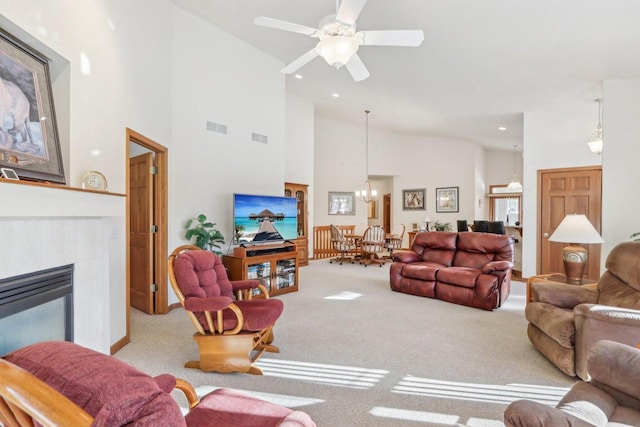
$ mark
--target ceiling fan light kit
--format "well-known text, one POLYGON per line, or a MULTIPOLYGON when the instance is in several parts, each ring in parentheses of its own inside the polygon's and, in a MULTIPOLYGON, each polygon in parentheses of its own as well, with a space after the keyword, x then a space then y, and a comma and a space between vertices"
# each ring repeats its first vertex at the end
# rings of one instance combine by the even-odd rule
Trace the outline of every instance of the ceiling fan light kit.
POLYGON ((357 51, 359 47, 358 43, 353 37, 339 36, 333 36, 321 40, 315 48, 318 54, 323 57, 328 64, 338 69, 347 64, 351 58, 357 51))
POLYGON ((356 32, 356 21, 367 0, 342 0, 337 6, 337 13, 326 17, 321 20, 318 29, 265 17, 259 17, 254 20, 256 25, 297 33, 320 39, 316 46, 284 67, 281 72, 287 74, 294 72, 318 56, 323 57, 328 64, 338 69, 345 66, 355 81, 365 80, 370 74, 357 54, 360 45, 366 45, 418 47, 424 39, 422 30, 361 31, 356 32))

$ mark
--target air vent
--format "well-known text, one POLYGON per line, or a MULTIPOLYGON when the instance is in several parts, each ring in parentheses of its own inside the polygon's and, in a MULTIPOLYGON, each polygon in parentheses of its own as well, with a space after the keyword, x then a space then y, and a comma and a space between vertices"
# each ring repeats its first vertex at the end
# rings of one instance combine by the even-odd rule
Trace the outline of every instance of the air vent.
POLYGON ((210 131, 213 131, 218 133, 227 134, 227 126, 225 125, 209 121, 207 121, 206 124, 206 129, 210 131))
POLYGON ((252 133, 252 141, 261 143, 268 144, 268 136, 259 134, 257 133, 252 133))

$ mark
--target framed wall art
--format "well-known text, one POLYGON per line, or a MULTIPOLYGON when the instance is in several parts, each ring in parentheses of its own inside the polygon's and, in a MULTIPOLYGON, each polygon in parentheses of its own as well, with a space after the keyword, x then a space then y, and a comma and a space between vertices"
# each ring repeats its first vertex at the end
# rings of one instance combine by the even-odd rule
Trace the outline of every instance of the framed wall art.
POLYGON ((426 210, 425 197, 426 189, 410 189, 406 190, 403 190, 403 210, 426 210))
POLYGON ((459 187, 446 187, 442 188, 436 188, 436 212, 440 213, 453 212, 459 212, 459 187))
POLYGON ((328 215, 355 215, 355 192, 329 192, 328 203, 328 215))
POLYGON ((38 52, 6 32, 0 29, 0 166, 10 167, 23 179, 54 182, 64 184, 65 180, 53 101, 48 59, 38 52))

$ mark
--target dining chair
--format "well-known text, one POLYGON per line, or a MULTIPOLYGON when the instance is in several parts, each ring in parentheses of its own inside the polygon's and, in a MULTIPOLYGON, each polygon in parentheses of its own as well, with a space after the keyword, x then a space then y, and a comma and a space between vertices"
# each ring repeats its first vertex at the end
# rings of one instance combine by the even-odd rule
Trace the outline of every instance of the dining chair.
POLYGON ((397 224, 394 228, 390 234, 390 236, 386 237, 384 247, 388 250, 389 254, 383 257, 386 259, 393 259, 393 249, 399 249, 402 247, 405 228, 404 224, 397 224))
POLYGON ((341 230, 335 225, 331 224, 330 226, 331 234, 331 238, 332 246, 335 251, 339 252, 339 257, 331 258, 329 262, 333 264, 333 261, 339 262, 340 266, 345 261, 349 261, 353 264, 355 262, 354 257, 346 255, 348 254, 355 253, 356 247, 354 240, 346 238, 341 230))
POLYGON ((360 263, 366 266, 373 263, 378 264, 382 267, 386 261, 378 255, 384 251, 385 237, 385 230, 380 226, 372 226, 367 228, 363 236, 361 243, 362 258, 361 258, 360 263))

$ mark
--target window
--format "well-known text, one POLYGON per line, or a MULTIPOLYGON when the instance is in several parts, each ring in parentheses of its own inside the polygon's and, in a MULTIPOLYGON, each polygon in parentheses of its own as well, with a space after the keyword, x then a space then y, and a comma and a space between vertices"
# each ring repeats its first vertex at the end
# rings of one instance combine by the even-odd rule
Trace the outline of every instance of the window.
POLYGON ((490 202, 489 204, 490 208, 489 215, 491 221, 503 221, 507 225, 515 225, 516 221, 522 224, 522 215, 521 210, 522 194, 509 192, 507 185, 494 185, 490 187, 490 192, 487 196, 490 202))

